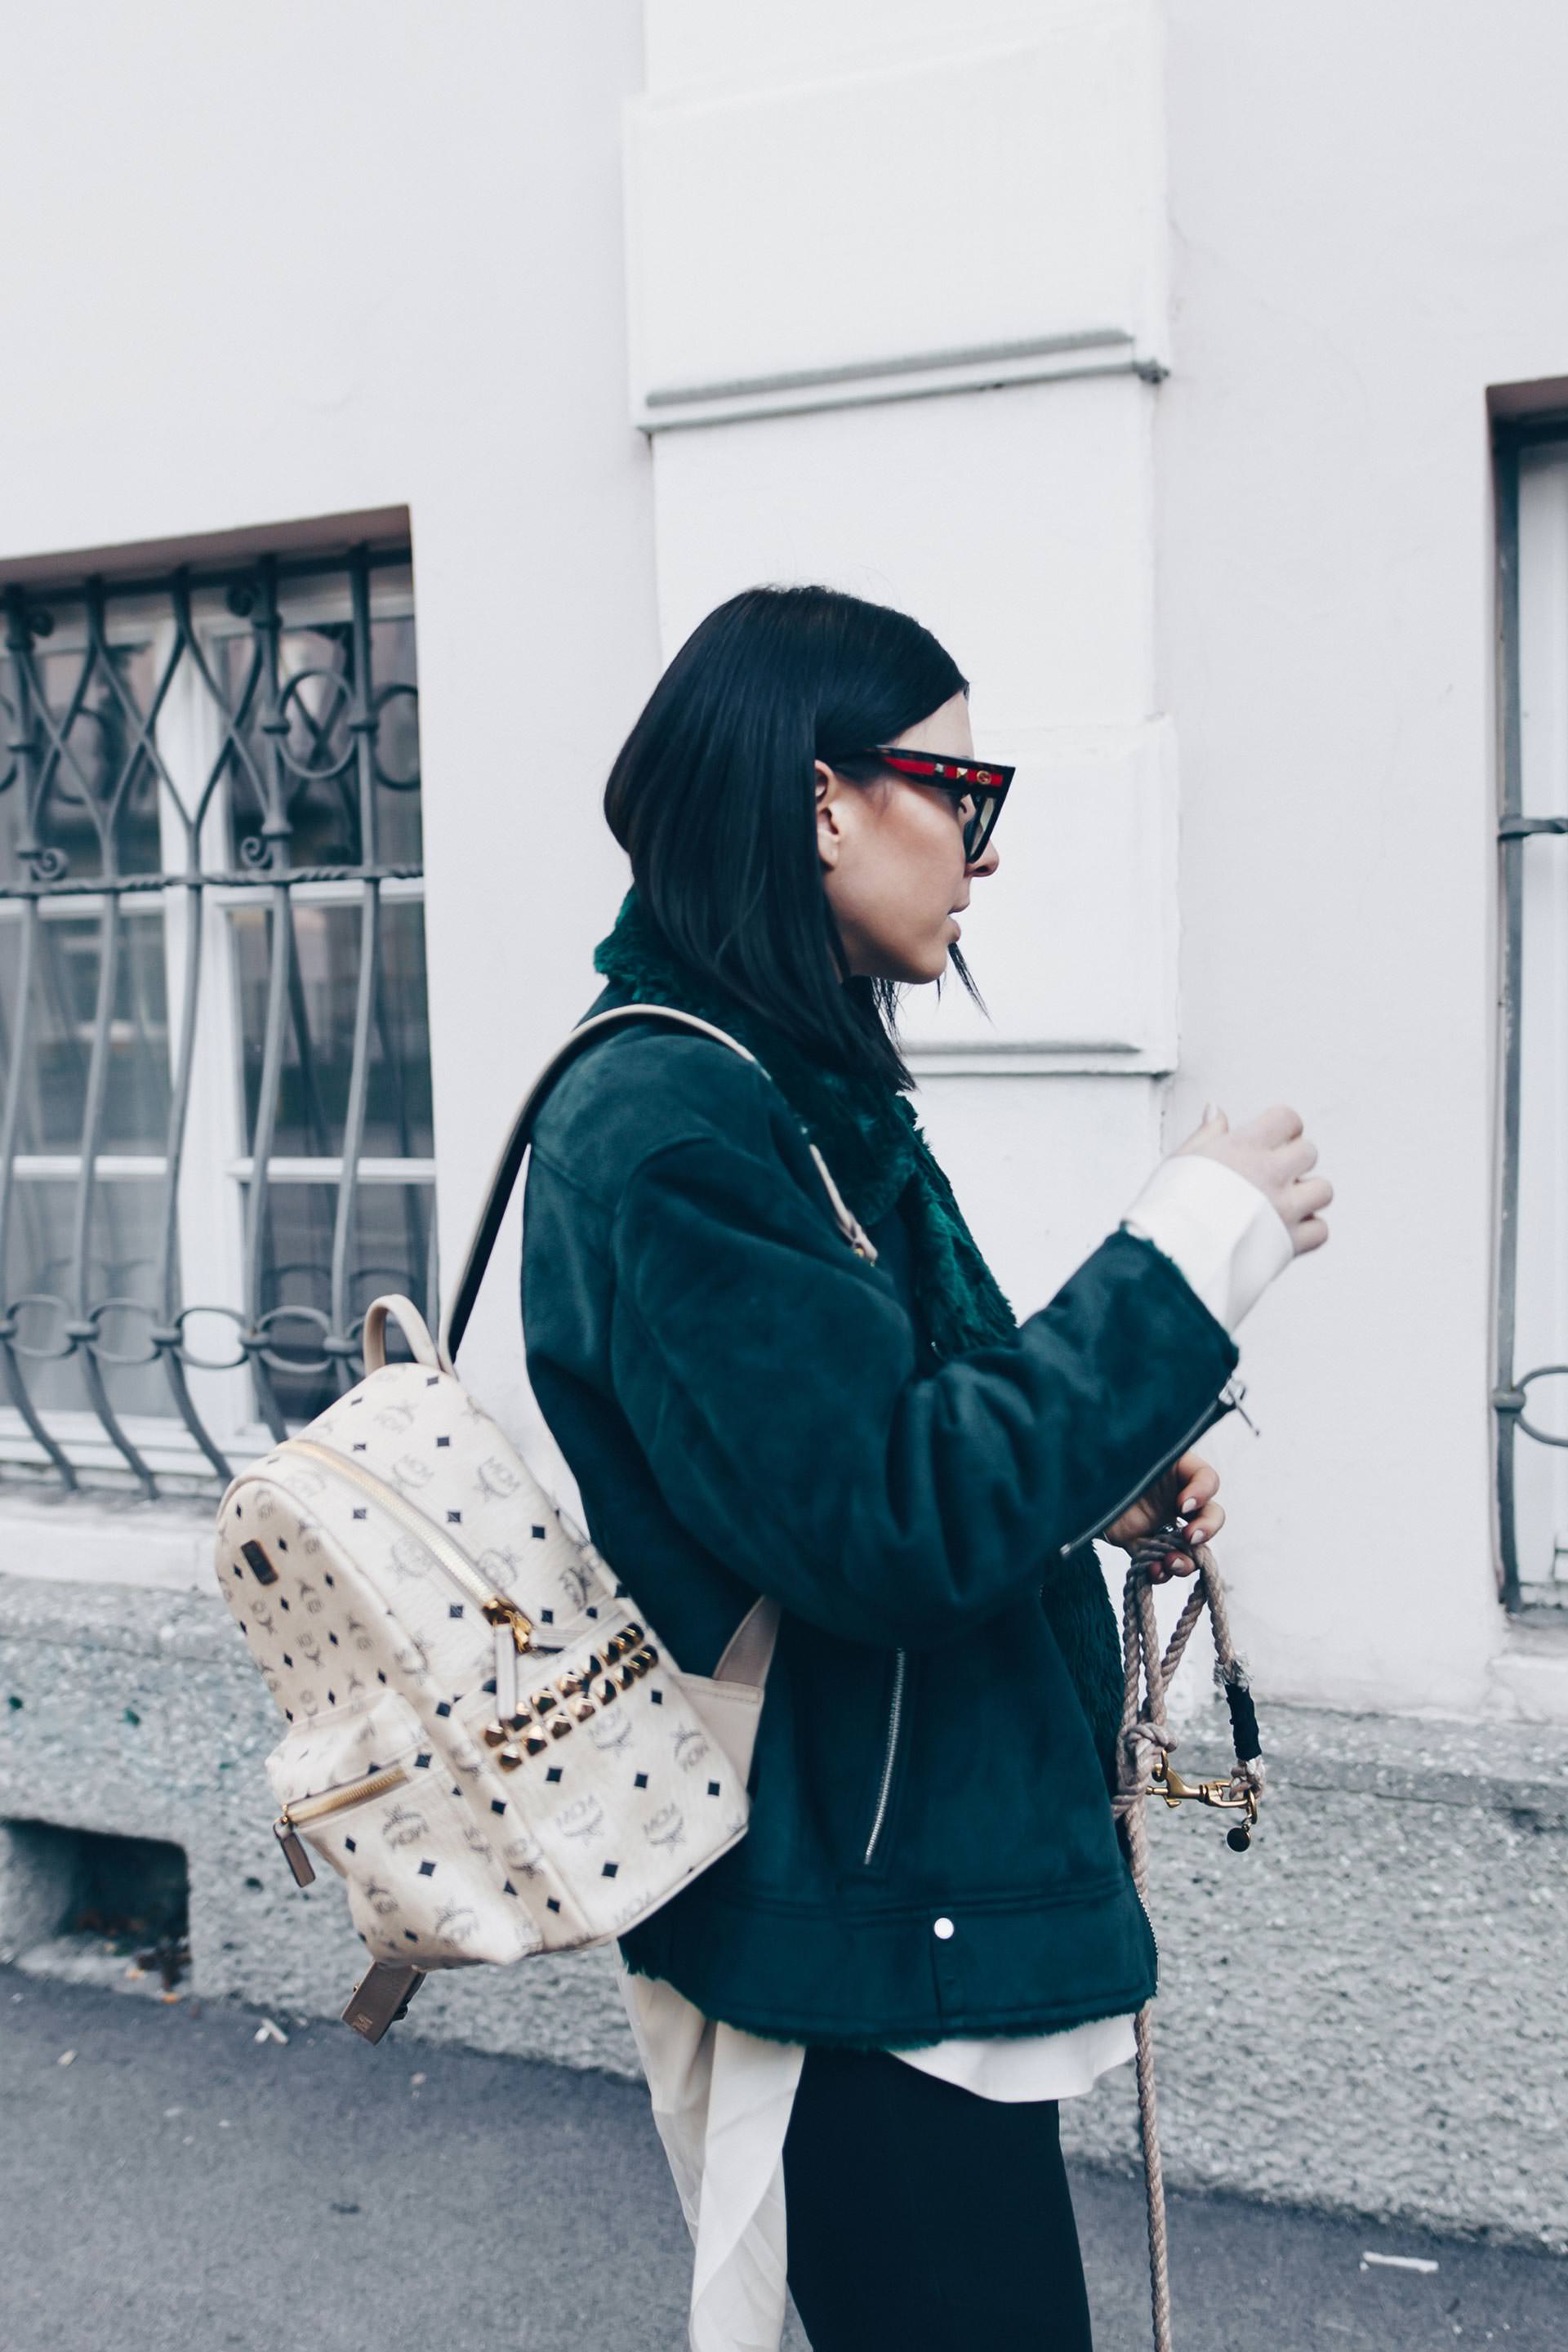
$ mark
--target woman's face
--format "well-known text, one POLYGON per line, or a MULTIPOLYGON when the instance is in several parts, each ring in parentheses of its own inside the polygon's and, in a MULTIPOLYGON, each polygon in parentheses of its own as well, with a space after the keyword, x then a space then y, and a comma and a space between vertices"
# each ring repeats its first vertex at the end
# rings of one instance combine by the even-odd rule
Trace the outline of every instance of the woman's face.
MULTIPOLYGON (((955 915, 968 904, 971 881, 995 872, 999 857, 991 845, 974 865, 966 864, 962 832, 973 807, 933 786, 888 772, 870 784, 853 783, 819 761, 816 761, 817 843, 826 895, 836 919, 851 973, 908 983, 930 982, 942 975, 961 929, 955 915)), ((966 696, 961 692, 889 743, 972 761, 975 757, 966 696)))

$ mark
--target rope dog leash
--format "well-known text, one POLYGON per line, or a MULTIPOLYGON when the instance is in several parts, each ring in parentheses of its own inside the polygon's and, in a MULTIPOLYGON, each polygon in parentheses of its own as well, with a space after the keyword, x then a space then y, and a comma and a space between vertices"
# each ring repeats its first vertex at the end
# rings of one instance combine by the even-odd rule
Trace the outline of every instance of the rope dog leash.
MULTIPOLYGON (((1140 1540, 1131 1552, 1122 1601, 1124 1695, 1115 1813, 1124 1825, 1133 1882, 1146 1910, 1149 1903, 1146 1801, 1158 1795, 1172 1808, 1188 1800, 1236 1814, 1226 1843, 1237 1853, 1247 1848, 1265 1780, 1257 1719, 1244 1664, 1233 1646, 1223 1585, 1206 1545, 1183 1546, 1181 1533, 1166 1527, 1140 1540), (1169 1758, 1178 1740, 1166 1721, 1166 1690, 1205 1608, 1209 1613, 1216 1660, 1215 1678, 1227 1699, 1236 1763, 1228 1778, 1188 1782, 1173 1770, 1169 1758), (1188 1548, 1197 1568, 1195 1582, 1163 1654, 1155 1618, 1151 1570, 1173 1549, 1188 1548)), ((1141 2138, 1146 2183, 1153 2352, 1172 2352, 1166 2214, 1155 2087, 1152 2002, 1142 2006, 1135 2020, 1136 2065, 1141 2138)))

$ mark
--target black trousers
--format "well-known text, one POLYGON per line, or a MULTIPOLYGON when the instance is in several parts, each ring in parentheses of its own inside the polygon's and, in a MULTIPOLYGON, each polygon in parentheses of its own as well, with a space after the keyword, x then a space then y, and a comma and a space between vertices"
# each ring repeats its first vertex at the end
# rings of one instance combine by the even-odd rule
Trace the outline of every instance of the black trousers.
POLYGON ((973 2352, 980 2346, 1029 2347, 1036 2352, 1090 2352, 1090 2326, 1074 2215, 1058 2142, 1057 2102, 994 2102, 922 2073, 886 2053, 810 2047, 806 2053, 784 2150, 789 2285, 814 2352, 973 2352))

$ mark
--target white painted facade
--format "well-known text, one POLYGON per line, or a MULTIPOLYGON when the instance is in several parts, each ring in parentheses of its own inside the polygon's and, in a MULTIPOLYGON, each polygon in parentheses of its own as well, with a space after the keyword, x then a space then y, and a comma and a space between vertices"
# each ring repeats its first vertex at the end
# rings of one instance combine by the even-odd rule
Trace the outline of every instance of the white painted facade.
MULTIPOLYGON (((915 611, 970 675, 979 746, 1022 767, 964 943, 994 1014, 985 1026, 955 992, 909 1005, 924 1118, 1019 1311, 1042 1304, 1212 1097, 1237 1117, 1284 1097, 1306 1114, 1340 1193, 1331 1249, 1288 1276, 1245 1329, 1243 1369, 1262 1441, 1223 1428, 1236 1625, 1262 1694, 1341 1708, 1568 1718, 1568 1644, 1510 1628, 1495 1600, 1489 1381, 1496 948, 1493 547, 1487 391, 1568 375, 1567 188, 1558 117, 1568 26, 1545 0, 1447 11, 1329 0, 1307 19, 1225 0, 647 0, 515 7, 279 0, 263 23, 158 1, 93 20, 11 16, 0 88, 0 184, 19 233, 0 246, 0 570, 406 509, 412 521, 421 688, 430 1008, 443 1259, 450 1271, 515 1096, 595 989, 589 961, 624 881, 597 807, 604 772, 664 660, 713 603, 753 580, 817 578, 915 611)), ((51 1511, 0 1507, 6 1567, 186 1581, 188 1538, 153 1526, 129 1559, 123 1512, 51 1511)), ((464 1365, 480 1390, 517 1411, 515 1291, 498 1275, 464 1365)))

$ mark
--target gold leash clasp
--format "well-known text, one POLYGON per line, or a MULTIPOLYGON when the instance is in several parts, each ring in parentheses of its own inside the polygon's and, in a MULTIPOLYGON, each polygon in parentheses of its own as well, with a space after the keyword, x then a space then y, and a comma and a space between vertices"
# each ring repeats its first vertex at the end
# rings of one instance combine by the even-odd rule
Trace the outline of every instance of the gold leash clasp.
POLYGON ((1184 1780, 1164 1756, 1151 1773, 1151 1793, 1162 1796, 1168 1806, 1173 1809, 1189 1800, 1215 1809, 1238 1811, 1246 1817, 1230 1831, 1227 1842, 1240 1852, 1250 1843, 1250 1832, 1259 1817, 1256 1790, 1237 1780, 1214 1779, 1191 1782, 1184 1780))

